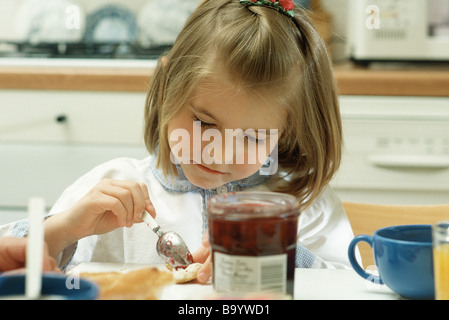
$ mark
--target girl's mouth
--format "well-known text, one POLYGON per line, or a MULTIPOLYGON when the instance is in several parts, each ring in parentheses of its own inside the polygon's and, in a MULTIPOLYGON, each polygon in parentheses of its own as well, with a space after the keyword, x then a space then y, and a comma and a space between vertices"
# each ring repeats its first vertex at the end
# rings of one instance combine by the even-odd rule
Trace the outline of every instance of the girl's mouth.
POLYGON ((219 171, 214 170, 200 164, 196 163, 192 161, 193 166, 194 165, 203 171, 211 174, 218 175, 222 175, 226 174, 226 173, 219 171))

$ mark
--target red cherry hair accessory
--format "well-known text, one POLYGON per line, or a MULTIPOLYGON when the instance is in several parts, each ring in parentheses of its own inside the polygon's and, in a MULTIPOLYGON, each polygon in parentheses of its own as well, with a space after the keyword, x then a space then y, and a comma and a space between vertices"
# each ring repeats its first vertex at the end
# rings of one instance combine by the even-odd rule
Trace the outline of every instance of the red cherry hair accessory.
POLYGON ((260 6, 269 7, 274 9, 293 18, 294 16, 294 5, 293 0, 281 0, 277 1, 273 0, 240 0, 240 3, 246 6, 260 6))

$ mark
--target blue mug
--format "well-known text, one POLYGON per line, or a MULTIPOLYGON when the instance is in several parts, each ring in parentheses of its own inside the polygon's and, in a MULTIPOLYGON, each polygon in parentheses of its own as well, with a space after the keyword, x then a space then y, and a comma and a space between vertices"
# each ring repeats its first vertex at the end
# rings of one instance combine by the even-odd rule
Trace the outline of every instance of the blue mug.
POLYGON ((403 297, 409 299, 434 299, 434 286, 432 242, 431 225, 404 225, 384 228, 375 231, 373 236, 365 235, 360 235, 354 238, 351 242, 348 250, 348 254, 350 262, 355 271, 362 277, 375 283, 383 284, 387 285, 390 289, 403 297), (375 261, 380 276, 373 275, 368 273, 360 266, 355 257, 355 251, 357 244, 362 241, 366 242, 372 247, 375 261))

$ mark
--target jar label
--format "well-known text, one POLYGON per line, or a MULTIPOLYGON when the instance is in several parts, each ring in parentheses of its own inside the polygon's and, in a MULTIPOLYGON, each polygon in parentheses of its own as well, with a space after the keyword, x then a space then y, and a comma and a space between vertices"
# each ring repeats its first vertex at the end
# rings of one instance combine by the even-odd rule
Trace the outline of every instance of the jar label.
POLYGON ((214 282, 215 290, 222 292, 256 292, 267 291, 284 294, 286 293, 287 269, 287 254, 283 254, 266 256, 247 256, 229 255, 218 252, 214 252, 214 282))

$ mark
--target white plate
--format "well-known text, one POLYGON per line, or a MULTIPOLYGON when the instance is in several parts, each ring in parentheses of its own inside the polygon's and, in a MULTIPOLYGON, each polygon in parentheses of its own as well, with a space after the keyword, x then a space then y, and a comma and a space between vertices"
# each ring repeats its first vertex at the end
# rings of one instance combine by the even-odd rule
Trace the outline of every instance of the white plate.
MULTIPOLYGON (((204 285, 192 282, 194 283, 175 284, 164 287, 161 292, 159 298, 162 300, 201 300, 206 299, 209 297, 213 297, 214 293, 213 286, 209 284, 204 285)), ((155 267, 161 270, 168 270, 162 265, 129 264, 109 263, 85 262, 80 264, 66 272, 67 275, 72 276, 76 276, 81 273, 86 272, 126 272, 143 268, 151 267, 155 267)))
POLYGON ((15 32, 19 41, 28 42, 36 44, 41 43, 72 43, 79 42, 82 38, 84 32, 85 16, 82 8, 72 1, 66 0, 26 0, 19 9, 15 22, 15 32))

